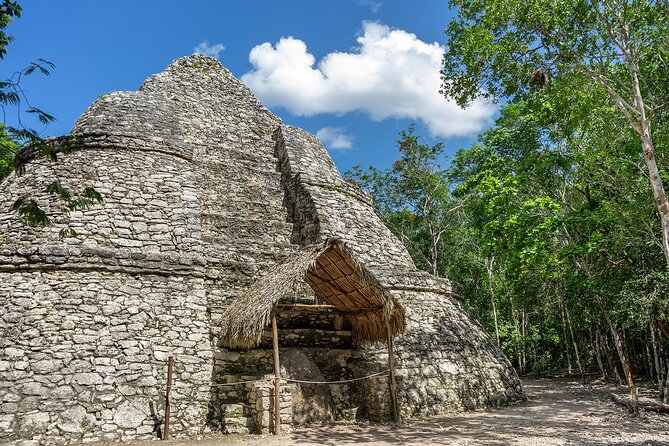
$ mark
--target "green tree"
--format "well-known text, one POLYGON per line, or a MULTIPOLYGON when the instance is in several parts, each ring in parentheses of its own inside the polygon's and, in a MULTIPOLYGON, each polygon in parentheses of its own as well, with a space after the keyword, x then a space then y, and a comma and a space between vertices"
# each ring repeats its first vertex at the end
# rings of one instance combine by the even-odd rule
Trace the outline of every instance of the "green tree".
MULTIPOLYGON (((597 86, 617 111, 619 116, 636 135, 637 143, 641 150, 660 222, 661 244, 665 260, 665 267, 669 266, 669 207, 657 158, 654 140, 657 122, 662 119, 669 102, 669 91, 664 80, 669 58, 669 3, 665 1, 553 0, 546 1, 494 0, 452 0, 451 5, 457 8, 457 15, 446 28, 448 48, 443 65, 443 93, 463 106, 481 98, 510 98, 514 100, 536 96, 547 84, 555 83, 563 88, 570 84, 563 79, 574 79, 583 86, 597 86)), ((633 387, 630 369, 623 364, 632 394, 633 387)), ((557 91, 553 86, 553 93, 568 98, 572 90, 557 91)), ((664 319, 659 319, 665 335, 669 335, 664 319)), ((618 349, 624 364, 623 352, 618 349)))
POLYGON ((482 1, 452 0, 451 5, 458 8, 458 14, 447 27, 448 51, 443 59, 443 93, 463 106, 480 97, 522 97, 533 90, 544 86, 553 78, 577 74, 600 86, 639 138, 658 212, 661 216, 664 254, 669 266, 669 206, 656 160, 652 133, 655 120, 669 105, 669 91, 664 80, 669 58, 669 2, 575 0, 557 1, 486 0, 482 1))
MULTIPOLYGON (((486 259, 494 255, 498 275, 497 284, 507 295, 498 295, 498 300, 513 303, 510 313, 501 317, 510 317, 518 340, 505 348, 510 357, 517 355, 519 369, 523 370, 527 343, 540 354, 551 351, 547 360, 555 366, 566 360, 569 370, 573 362, 583 374, 588 354, 597 361, 603 376, 607 375, 602 355, 610 355, 601 348, 601 330, 609 332, 632 389, 632 368, 637 359, 629 342, 654 345, 649 355, 659 358, 654 373, 658 380, 662 370, 655 327, 648 327, 649 321, 669 315, 667 299, 655 285, 640 285, 639 278, 650 276, 657 279, 644 284, 655 284, 666 268, 661 251, 648 248, 661 245, 659 222, 654 215, 654 204, 635 142, 635 136, 616 120, 615 112, 600 96, 587 94, 587 90, 577 91, 570 97, 555 95, 548 88, 528 102, 505 105, 495 127, 480 136, 480 143, 457 153, 451 169, 456 197, 470 196, 465 209, 477 238, 482 242, 486 259), (587 111, 598 119, 584 120, 580 118, 587 111), (542 315, 542 320, 527 324, 527 318, 542 315), (590 338, 584 347, 584 334, 590 338)), ((533 360, 535 369, 547 367, 541 356, 533 360)), ((560 79, 573 87, 572 79, 560 79)), ((660 141, 665 141, 666 135, 659 131, 660 141)))
POLYGON ((347 178, 354 181, 372 194, 377 209, 384 220, 398 237, 407 245, 416 262, 435 275, 440 275, 443 271, 443 254, 445 250, 444 239, 448 231, 453 229, 453 213, 460 207, 453 202, 450 196, 448 179, 445 167, 444 146, 440 143, 432 145, 422 144, 412 125, 407 131, 402 131, 397 143, 401 158, 394 162, 390 169, 380 170, 370 166, 365 170, 356 165, 352 171, 344 173, 347 178))

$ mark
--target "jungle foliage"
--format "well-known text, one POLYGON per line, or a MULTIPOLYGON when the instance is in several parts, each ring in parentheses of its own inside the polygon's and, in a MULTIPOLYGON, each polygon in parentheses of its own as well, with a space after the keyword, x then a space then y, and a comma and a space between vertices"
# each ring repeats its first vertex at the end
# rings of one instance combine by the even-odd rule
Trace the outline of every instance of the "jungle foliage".
POLYGON ((357 167, 347 175, 373 196, 379 214, 406 245, 418 266, 464 284, 466 304, 488 329, 521 374, 568 373, 627 382, 633 395, 635 378, 652 378, 657 384, 659 398, 667 401, 669 370, 669 275, 667 267, 664 184, 669 180, 667 150, 669 142, 667 74, 669 14, 668 2, 606 1, 577 1, 453 0, 458 13, 446 30, 448 49, 443 62, 444 94, 464 106, 482 98, 504 102, 494 126, 480 135, 476 144, 456 151, 450 160, 444 158, 444 147, 423 145, 412 129, 399 135, 400 158, 389 170, 357 167))

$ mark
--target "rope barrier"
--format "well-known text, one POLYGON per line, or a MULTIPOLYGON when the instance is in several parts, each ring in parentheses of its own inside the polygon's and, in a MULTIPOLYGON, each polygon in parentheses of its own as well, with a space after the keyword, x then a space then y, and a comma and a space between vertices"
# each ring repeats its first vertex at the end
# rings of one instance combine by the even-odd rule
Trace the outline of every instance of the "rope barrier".
POLYGON ((284 380, 288 382, 300 383, 309 384, 335 384, 353 382, 370 378, 382 375, 387 375, 389 372, 389 370, 384 370, 386 371, 379 372, 365 376, 345 380, 333 381, 308 381, 292 379, 285 378, 284 380))
MULTIPOLYGON (((306 384, 341 384, 353 382, 389 374, 389 370, 385 370, 383 371, 360 377, 343 380, 331 381, 312 381, 283 378, 282 379, 287 382, 306 384)), ((196 386, 196 388, 209 387, 225 387, 239 385, 244 385, 250 383, 267 381, 264 379, 257 379, 255 380, 244 380, 236 382, 226 383, 216 383, 200 386, 196 386)), ((135 404, 131 399, 132 396, 145 397, 147 395, 126 395, 121 392, 118 384, 114 383, 113 385, 122 396, 126 397, 126 401, 136 409, 141 412, 147 417, 152 418, 159 414, 150 414, 135 404)), ((160 390, 164 390, 161 386, 160 390)))
MULTIPOLYGON (((282 378, 282 380, 289 382, 307 384, 339 384, 353 382, 388 374, 390 370, 385 370, 383 371, 360 377, 343 380, 331 381, 311 381, 301 380, 286 378, 282 378)), ((255 382, 260 382, 267 381, 264 379, 258 379, 256 380, 252 380, 242 381, 227 383, 218 383, 206 385, 206 387, 221 387, 232 386, 241 384, 245 384, 255 382)))
POLYGON ((231 386, 256 382, 267 381, 263 379, 258 379, 256 380, 252 380, 244 381, 244 380, 236 382, 226 383, 214 383, 206 385, 200 386, 198 387, 222 387, 231 386))

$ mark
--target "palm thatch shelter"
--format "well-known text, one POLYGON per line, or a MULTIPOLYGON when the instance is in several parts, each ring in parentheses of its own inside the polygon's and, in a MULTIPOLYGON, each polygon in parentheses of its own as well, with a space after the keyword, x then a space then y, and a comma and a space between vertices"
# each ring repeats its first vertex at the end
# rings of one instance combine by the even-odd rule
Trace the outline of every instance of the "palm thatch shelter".
POLYGON ((281 309, 280 301, 291 295, 301 282, 306 282, 313 290, 317 303, 298 306, 296 308, 323 307, 332 308, 336 313, 346 318, 351 324, 354 342, 358 345, 366 345, 386 341, 388 346, 389 388, 392 401, 393 418, 399 422, 399 408, 397 403, 392 336, 403 333, 405 326, 404 309, 384 288, 369 270, 356 260, 352 251, 338 238, 329 238, 324 242, 302 248, 285 263, 277 265, 250 287, 245 294, 238 297, 224 313, 220 322, 222 329, 220 336, 221 342, 225 347, 235 349, 250 349, 260 344, 265 327, 272 324, 275 373, 275 426, 279 426, 279 390, 280 372, 276 315, 281 309))
POLYGON ((223 345, 229 348, 244 349, 255 347, 260 343, 263 330, 270 322, 272 313, 281 299, 289 296, 300 282, 306 282, 313 290, 318 302, 328 305, 351 322, 354 340, 357 345, 370 344, 387 340, 388 324, 391 336, 404 332, 404 311, 401 306, 382 286, 368 269, 355 260, 354 255, 340 239, 332 238, 322 243, 305 247, 299 251, 287 262, 276 266, 256 282, 242 295, 237 298, 225 312, 220 322, 222 329, 220 337, 223 345))

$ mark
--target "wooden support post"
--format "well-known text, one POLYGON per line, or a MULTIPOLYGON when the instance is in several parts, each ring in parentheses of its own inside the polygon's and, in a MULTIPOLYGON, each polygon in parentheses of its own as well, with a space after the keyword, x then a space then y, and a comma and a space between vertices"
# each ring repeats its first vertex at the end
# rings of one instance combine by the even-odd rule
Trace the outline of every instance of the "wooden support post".
POLYGON ((170 420, 171 398, 172 383, 173 371, 174 357, 170 355, 168 359, 167 370, 167 381, 165 401, 164 423, 164 427, 162 439, 165 440, 169 439, 170 420))
POLYGON ((280 415, 280 378, 281 380, 280 371, 279 349, 278 344, 278 329, 277 325, 276 312, 272 311, 272 317, 273 348, 274 356, 274 372, 275 376, 274 381, 274 434, 276 435, 280 434, 280 426, 281 422, 280 415))
POLYGON ((396 423, 401 423, 401 419, 397 395, 397 390, 395 378, 395 362, 393 346, 392 333, 389 320, 386 317, 385 323, 386 323, 388 354, 389 378, 389 387, 391 399, 391 407, 393 419, 396 423))

